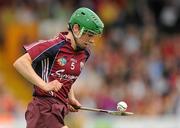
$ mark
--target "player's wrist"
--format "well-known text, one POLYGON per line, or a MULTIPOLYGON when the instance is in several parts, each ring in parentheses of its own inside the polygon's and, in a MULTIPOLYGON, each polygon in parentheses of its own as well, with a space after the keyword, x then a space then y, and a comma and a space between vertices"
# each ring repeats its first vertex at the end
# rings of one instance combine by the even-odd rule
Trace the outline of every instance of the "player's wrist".
POLYGON ((43 82, 41 83, 40 84, 39 82, 38 87, 45 91, 47 91, 47 83, 43 82))

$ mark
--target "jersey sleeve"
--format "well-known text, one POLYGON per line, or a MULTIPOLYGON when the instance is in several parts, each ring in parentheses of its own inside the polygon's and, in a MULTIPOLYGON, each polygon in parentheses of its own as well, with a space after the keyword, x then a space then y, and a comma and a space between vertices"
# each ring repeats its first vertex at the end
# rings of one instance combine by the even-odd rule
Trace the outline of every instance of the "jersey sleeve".
POLYGON ((27 53, 29 53, 30 56, 33 61, 40 61, 46 58, 50 57, 55 56, 59 49, 59 45, 63 43, 59 42, 58 42, 46 40, 41 40, 43 41, 40 41, 33 43, 29 45, 24 45, 24 48, 27 53))

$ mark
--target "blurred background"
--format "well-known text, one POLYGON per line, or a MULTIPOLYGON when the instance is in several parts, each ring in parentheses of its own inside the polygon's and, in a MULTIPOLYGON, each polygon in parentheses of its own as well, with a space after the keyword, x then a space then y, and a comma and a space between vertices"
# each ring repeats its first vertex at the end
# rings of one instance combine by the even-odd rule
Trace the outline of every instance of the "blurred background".
POLYGON ((96 40, 96 46, 92 49, 93 51, 91 56, 79 79, 75 82, 75 89, 76 95, 80 102, 85 106, 92 107, 115 110, 117 102, 123 100, 127 102, 129 111, 135 112, 135 116, 131 117, 115 117, 104 114, 85 112, 71 113, 66 117, 66 121, 69 127, 74 128, 118 128, 122 127, 127 128, 180 128, 179 120, 180 120, 180 0, 1 0, 0 3, 0 128, 25 128, 24 112, 28 103, 32 97, 32 85, 24 79, 13 69, 12 64, 15 60, 24 53, 22 45, 31 43, 39 40, 52 38, 60 32, 67 30, 67 23, 73 11, 79 7, 87 7, 95 11, 102 19, 105 24, 104 34, 101 38, 96 40))

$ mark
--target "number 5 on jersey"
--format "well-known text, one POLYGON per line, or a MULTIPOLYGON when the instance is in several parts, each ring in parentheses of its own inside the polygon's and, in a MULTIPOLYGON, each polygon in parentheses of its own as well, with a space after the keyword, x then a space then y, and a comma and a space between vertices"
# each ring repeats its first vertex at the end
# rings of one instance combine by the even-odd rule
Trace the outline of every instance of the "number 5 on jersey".
POLYGON ((71 65, 71 70, 74 70, 75 68, 75 62, 72 62, 71 65))

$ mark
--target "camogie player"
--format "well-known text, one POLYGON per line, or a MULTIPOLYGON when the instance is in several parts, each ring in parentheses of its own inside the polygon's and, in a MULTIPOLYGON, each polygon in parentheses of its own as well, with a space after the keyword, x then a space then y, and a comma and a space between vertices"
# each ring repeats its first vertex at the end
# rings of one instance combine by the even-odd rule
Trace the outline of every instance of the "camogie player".
POLYGON ((70 111, 74 112, 78 111, 70 105, 77 106, 82 106, 75 97, 72 87, 73 84, 81 73, 81 70, 86 62, 90 54, 87 47, 92 44, 95 36, 101 35, 103 31, 104 25, 98 16, 91 10, 83 7, 76 10, 72 15, 69 21, 68 30, 67 32, 61 32, 56 38, 48 40, 39 41, 24 47, 27 52, 15 61, 13 65, 20 74, 30 82, 34 85, 33 99, 28 105, 27 110, 25 114, 26 124, 27 122, 27 128, 68 128, 64 123, 64 118, 66 114, 70 111))

